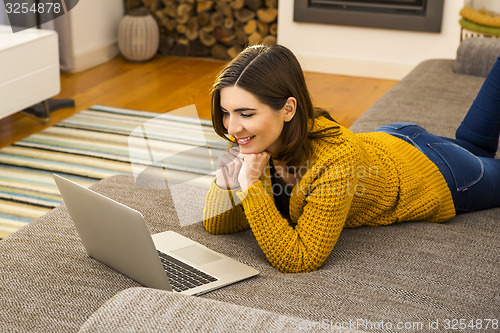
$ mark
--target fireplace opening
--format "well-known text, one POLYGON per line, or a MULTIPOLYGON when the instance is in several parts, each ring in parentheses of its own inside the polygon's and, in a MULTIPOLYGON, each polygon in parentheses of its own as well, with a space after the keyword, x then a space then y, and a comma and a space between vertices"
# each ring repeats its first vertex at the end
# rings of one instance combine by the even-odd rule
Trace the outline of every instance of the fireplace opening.
POLYGON ((444 0, 325 0, 295 0, 294 9, 294 21, 299 22, 316 23, 377 28, 429 32, 441 32, 441 28, 443 11, 444 0))

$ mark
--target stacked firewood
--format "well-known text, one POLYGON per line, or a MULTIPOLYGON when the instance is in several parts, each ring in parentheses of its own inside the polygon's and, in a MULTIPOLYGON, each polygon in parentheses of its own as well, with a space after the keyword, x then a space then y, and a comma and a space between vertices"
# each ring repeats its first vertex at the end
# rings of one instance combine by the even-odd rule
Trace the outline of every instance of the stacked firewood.
POLYGON ((277 36, 277 14, 278 0, 125 0, 127 9, 145 8, 156 20, 160 27, 160 53, 164 55, 191 56, 212 57, 218 59, 230 59, 236 56, 245 46, 257 44, 275 44, 277 36))

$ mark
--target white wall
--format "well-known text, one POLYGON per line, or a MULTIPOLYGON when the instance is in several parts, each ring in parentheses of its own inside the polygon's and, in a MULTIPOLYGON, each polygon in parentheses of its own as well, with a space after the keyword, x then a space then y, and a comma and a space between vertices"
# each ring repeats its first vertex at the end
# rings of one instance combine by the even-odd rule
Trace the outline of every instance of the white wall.
POLYGON ((500 1, 496 0, 466 0, 465 3, 466 5, 471 7, 477 10, 480 10, 485 8, 489 10, 493 11, 497 13, 500 13, 500 1))
POLYGON ((120 20, 124 14, 124 0, 80 0, 76 6, 67 14, 70 18, 71 39, 72 49, 72 65, 70 71, 80 71, 98 65, 111 59, 118 54, 118 27, 120 20))
POLYGON ((443 13, 442 32, 438 33, 412 32, 370 28, 362 28, 319 24, 297 23, 293 21, 293 0, 279 0, 278 32, 278 42, 288 47, 296 54, 305 70, 310 71, 355 76, 395 79, 401 79, 420 62, 426 59, 437 58, 454 58, 460 41, 459 13, 464 4, 464 0, 446 0, 443 13))
MULTIPOLYGON (((118 46, 118 26, 120 21, 124 14, 124 4, 123 0, 80 0, 78 3, 70 12, 42 25, 43 29, 56 30, 58 33, 61 64, 61 70, 73 72, 82 71, 98 65, 110 60, 119 53, 118 46)), ((4 2, 0 0, 0 24, 8 24, 8 18, 5 13, 4 2)))

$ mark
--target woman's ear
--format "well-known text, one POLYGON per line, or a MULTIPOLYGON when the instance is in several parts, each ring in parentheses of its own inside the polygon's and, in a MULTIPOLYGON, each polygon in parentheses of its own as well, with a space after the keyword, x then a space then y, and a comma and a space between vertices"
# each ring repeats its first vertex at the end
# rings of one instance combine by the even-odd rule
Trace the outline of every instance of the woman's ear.
POLYGON ((284 121, 287 122, 291 121, 293 118, 295 114, 297 105, 297 100, 293 97, 289 97, 283 109, 284 111, 284 121))

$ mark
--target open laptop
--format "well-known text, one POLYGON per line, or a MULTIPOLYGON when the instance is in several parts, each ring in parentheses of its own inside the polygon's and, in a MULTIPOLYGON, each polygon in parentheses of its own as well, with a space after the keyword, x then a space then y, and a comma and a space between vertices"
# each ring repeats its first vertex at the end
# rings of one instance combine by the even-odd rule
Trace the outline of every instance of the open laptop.
POLYGON ((54 178, 88 255, 147 287, 167 290, 190 295, 198 295, 256 275, 260 272, 172 231, 168 231, 151 235, 141 213, 135 210, 55 174, 54 178))

